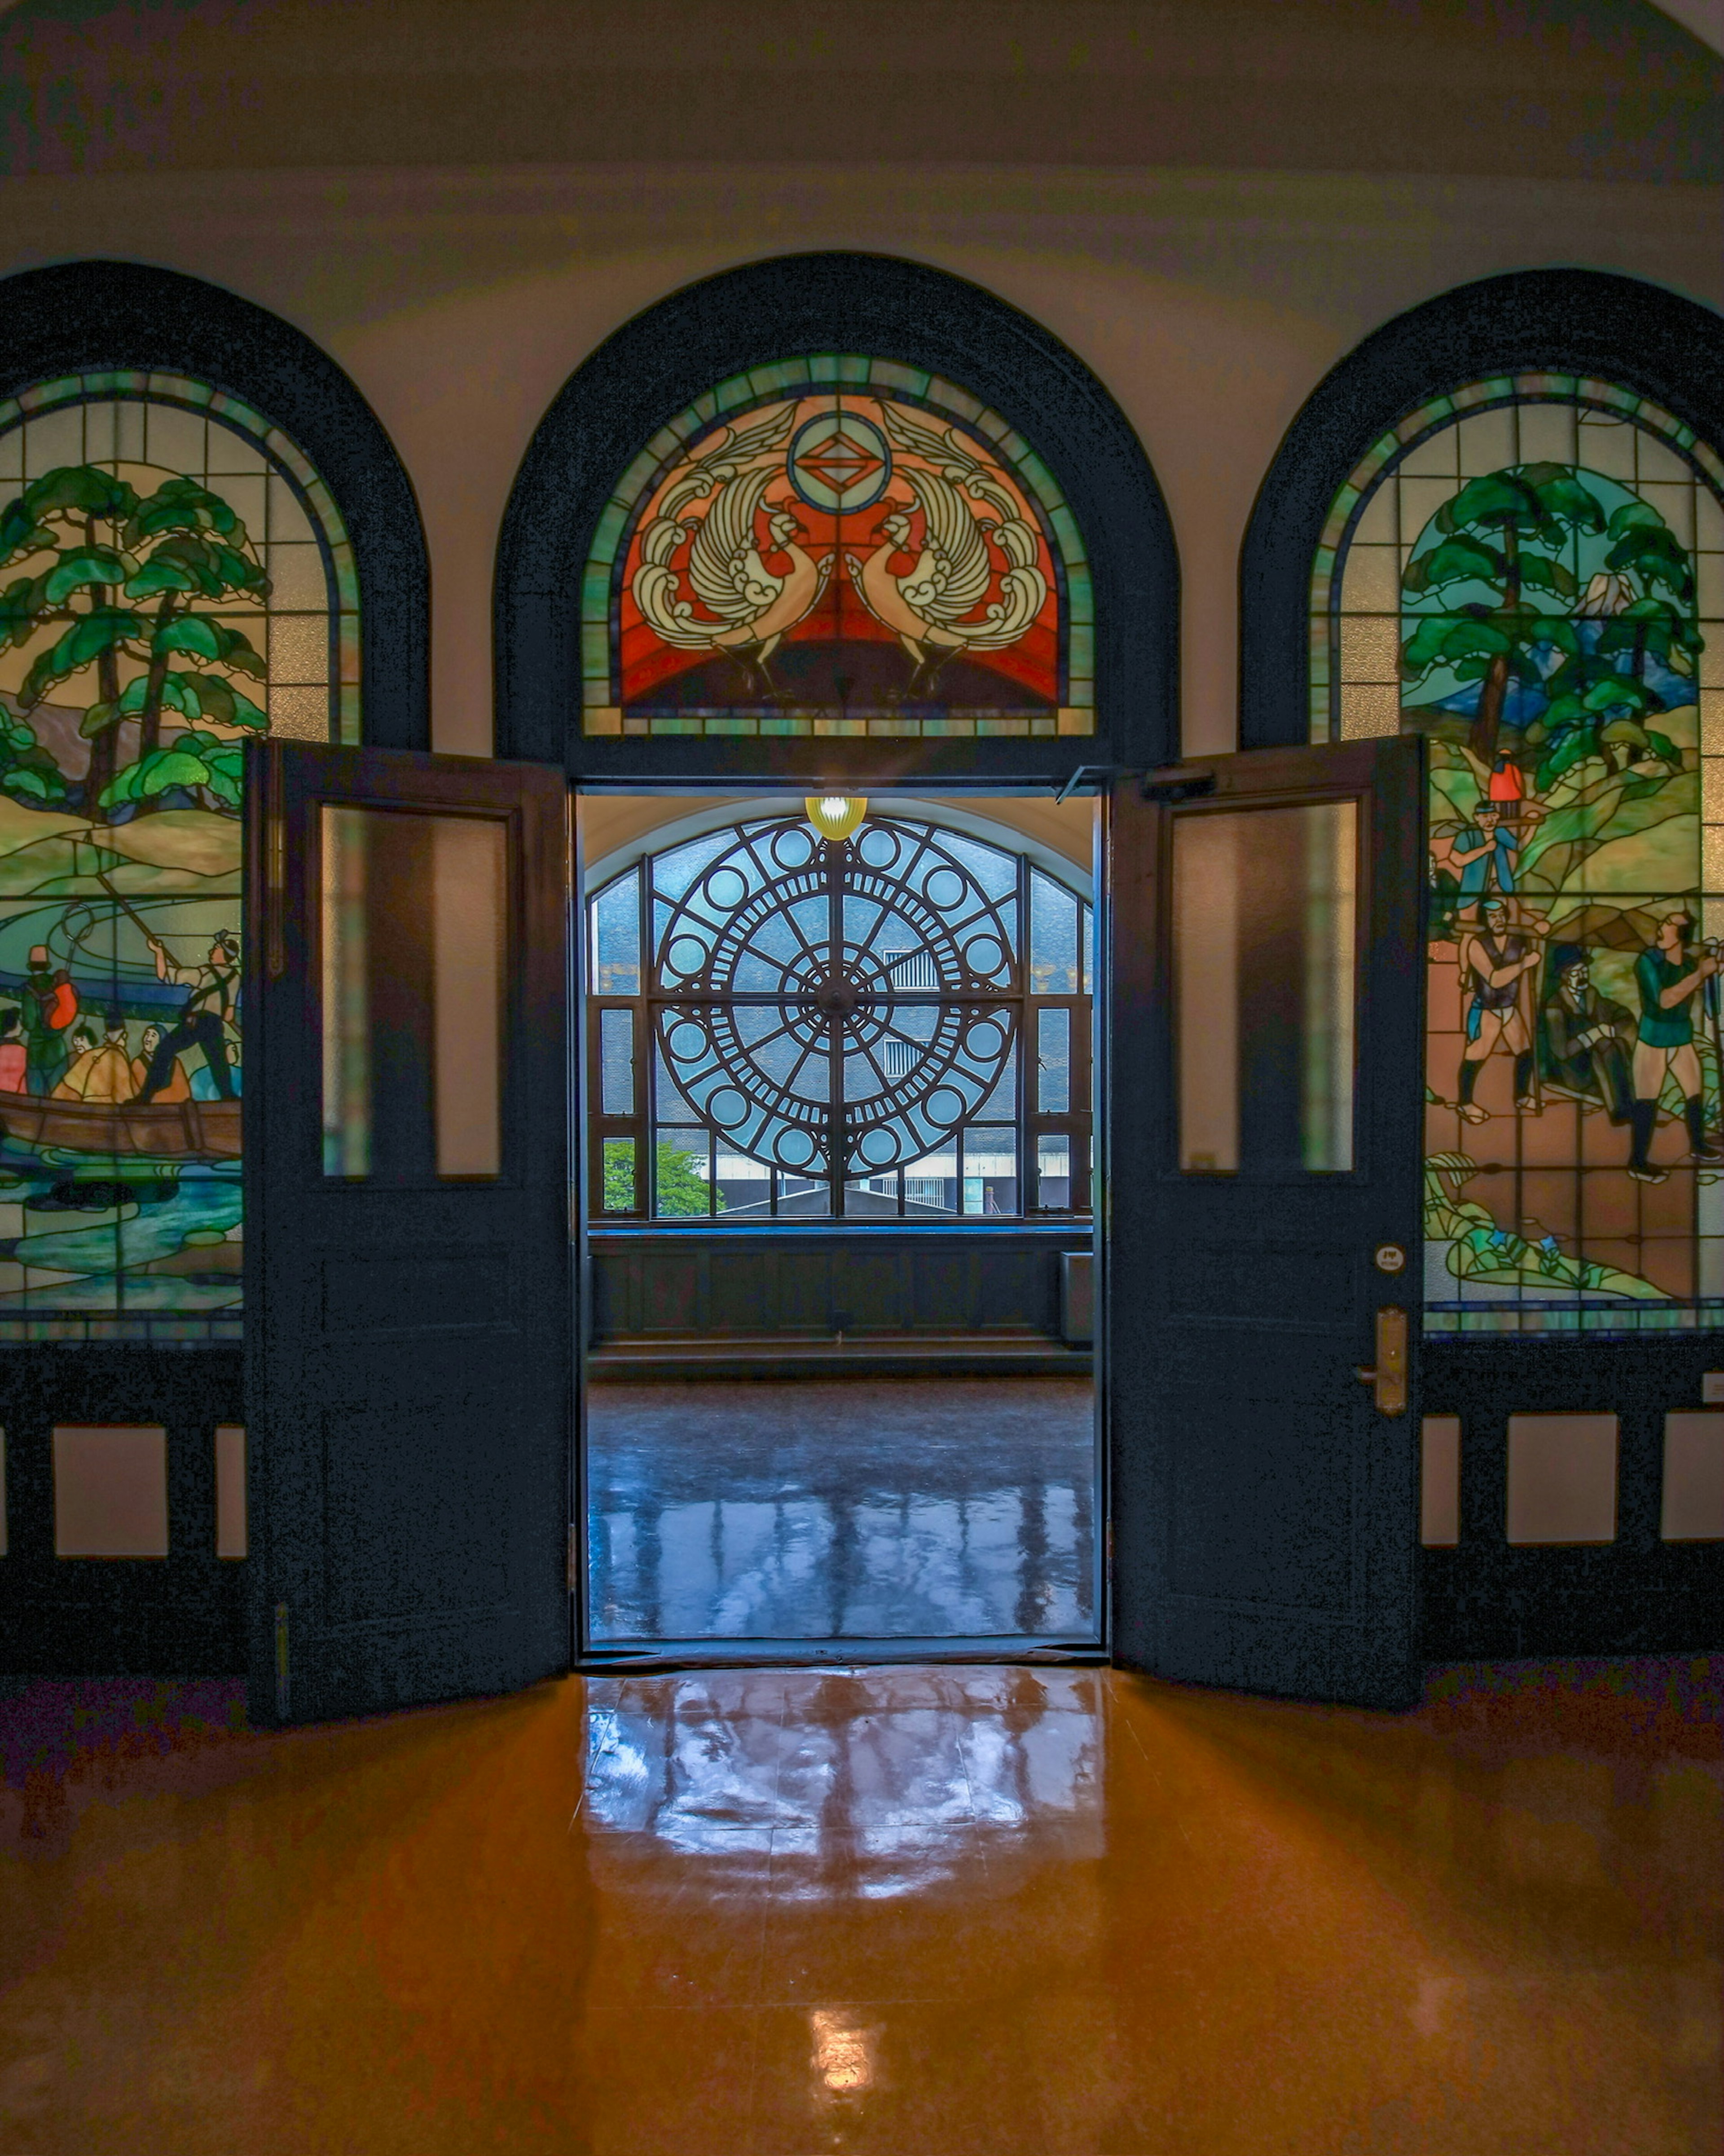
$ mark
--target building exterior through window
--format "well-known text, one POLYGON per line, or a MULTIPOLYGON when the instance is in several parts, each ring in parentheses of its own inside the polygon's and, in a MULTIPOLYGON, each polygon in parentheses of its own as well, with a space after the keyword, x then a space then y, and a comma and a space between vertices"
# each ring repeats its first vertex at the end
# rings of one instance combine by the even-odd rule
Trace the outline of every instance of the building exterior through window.
POLYGON ((665 846, 614 876, 589 901, 589 1183, 595 1218, 928 1221, 1087 1214, 1090 1209, 1092 907, 1075 886, 1017 850, 911 813, 859 802, 844 805, 861 819, 842 836, 825 836, 808 814, 752 818, 665 846))

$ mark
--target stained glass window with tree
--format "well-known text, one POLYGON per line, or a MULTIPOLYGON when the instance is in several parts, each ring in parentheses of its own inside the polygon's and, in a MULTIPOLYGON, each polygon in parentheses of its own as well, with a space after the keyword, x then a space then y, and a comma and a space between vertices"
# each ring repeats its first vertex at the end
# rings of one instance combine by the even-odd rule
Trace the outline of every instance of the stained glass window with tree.
POLYGON ((1319 741, 1418 730, 1430 743, 1425 1296, 1427 1327, 1436 1333, 1641 1332, 1724 1323, 1724 1142, 1721 1142, 1718 944, 1724 924, 1724 468, 1715 446, 1648 400, 1609 382, 1527 372, 1465 384, 1412 410, 1375 445, 1335 501, 1317 557, 1311 598, 1311 733, 1319 741))
POLYGON ((0 1342, 59 1338, 192 1342, 239 1337, 241 1295, 241 793, 244 742, 267 732, 311 741, 358 739, 358 618, 352 552, 328 490, 293 442, 242 400, 190 377, 108 372, 46 382, 0 407, 0 1342))

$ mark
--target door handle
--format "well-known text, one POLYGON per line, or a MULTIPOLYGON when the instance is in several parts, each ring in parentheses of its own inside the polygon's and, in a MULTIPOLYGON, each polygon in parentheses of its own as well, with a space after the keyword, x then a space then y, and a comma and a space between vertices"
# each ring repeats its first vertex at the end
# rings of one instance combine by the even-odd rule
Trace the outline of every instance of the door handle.
POLYGON ((1406 1413, 1408 1401, 1408 1312, 1399 1306, 1383 1306, 1377 1310, 1375 1323, 1375 1367, 1354 1368, 1357 1379, 1373 1386, 1377 1410, 1391 1417, 1406 1413))

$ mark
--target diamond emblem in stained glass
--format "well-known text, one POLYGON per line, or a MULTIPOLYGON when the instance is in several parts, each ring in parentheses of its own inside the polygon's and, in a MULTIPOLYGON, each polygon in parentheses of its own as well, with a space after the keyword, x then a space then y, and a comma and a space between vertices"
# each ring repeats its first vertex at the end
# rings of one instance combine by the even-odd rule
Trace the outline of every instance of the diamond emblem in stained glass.
POLYGON ((822 413, 804 424, 790 445, 788 473, 800 498, 811 507, 829 513, 852 513, 867 509, 881 498, 891 475, 890 449, 881 431, 859 413, 841 410, 822 413))

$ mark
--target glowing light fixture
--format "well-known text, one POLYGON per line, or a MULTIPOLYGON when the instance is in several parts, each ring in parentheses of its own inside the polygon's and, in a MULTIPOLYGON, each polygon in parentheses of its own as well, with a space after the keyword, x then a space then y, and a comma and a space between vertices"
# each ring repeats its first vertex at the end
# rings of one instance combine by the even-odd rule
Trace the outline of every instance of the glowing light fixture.
POLYGON ((834 842, 844 840, 855 830, 865 816, 868 803, 865 798, 830 795, 805 798, 805 809, 808 819, 818 835, 834 842))

